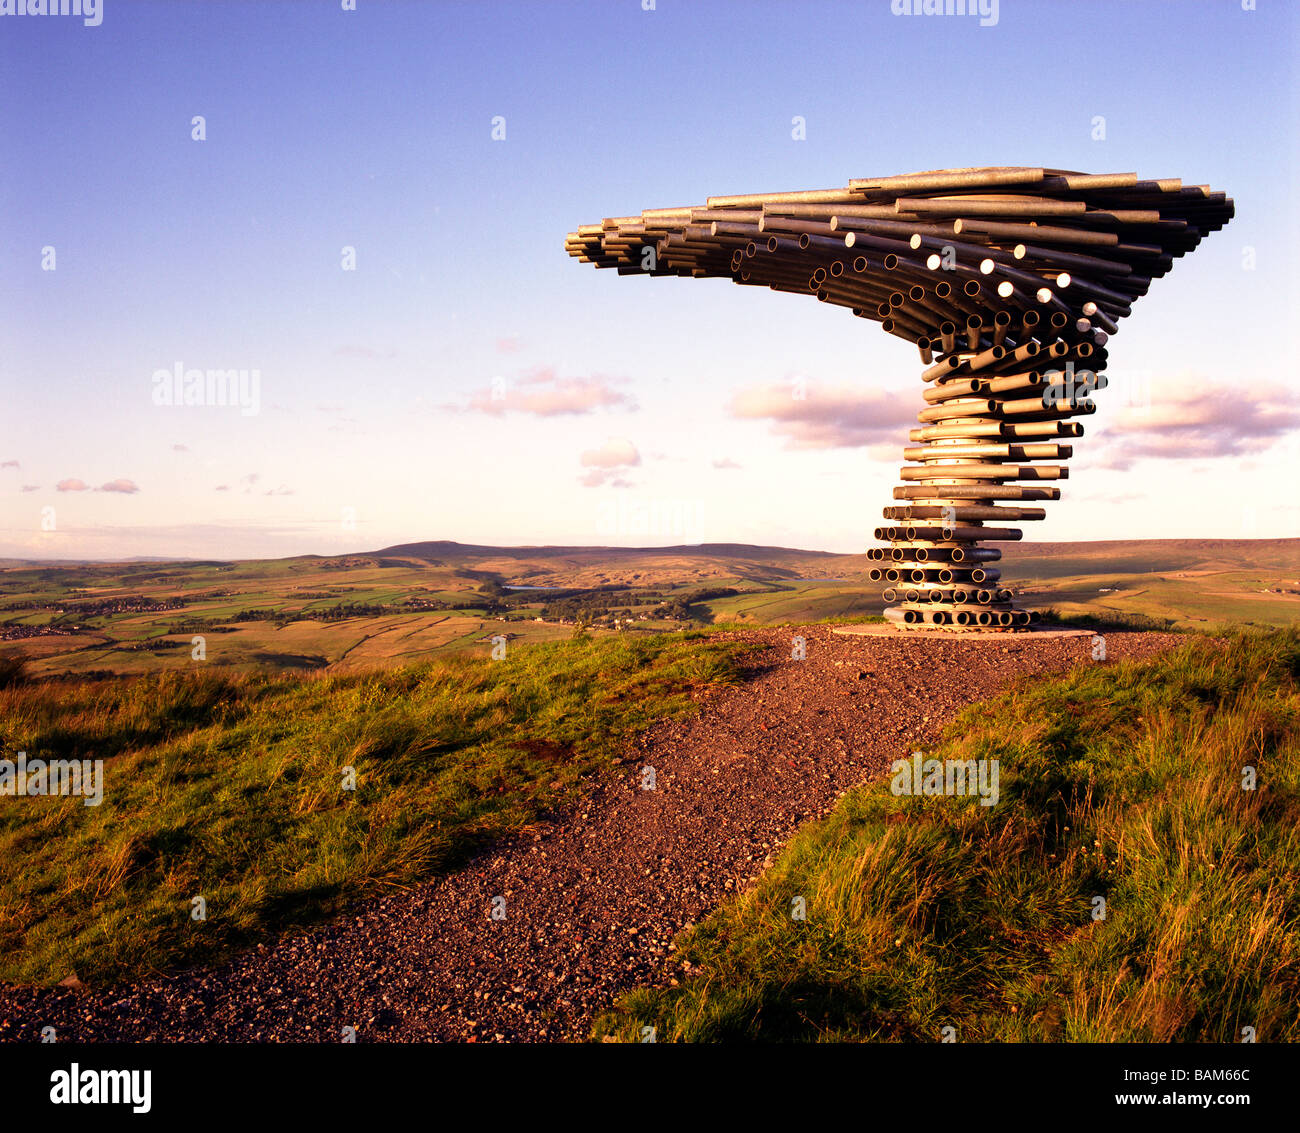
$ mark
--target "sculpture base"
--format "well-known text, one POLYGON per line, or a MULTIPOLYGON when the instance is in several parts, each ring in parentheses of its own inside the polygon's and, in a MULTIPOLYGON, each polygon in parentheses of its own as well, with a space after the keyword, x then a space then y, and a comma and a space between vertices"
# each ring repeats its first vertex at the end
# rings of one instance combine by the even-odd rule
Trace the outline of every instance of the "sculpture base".
POLYGON ((850 625, 831 627, 833 633, 845 636, 889 637, 943 637, 965 640, 1005 641, 1012 635, 1021 640, 1040 640, 1077 637, 1094 637, 1097 631, 1086 629, 1030 626, 1010 629, 958 629, 930 626, 908 626, 876 623, 863 625, 850 625))
POLYGON ((1034 613, 1005 604, 970 604, 955 605, 946 603, 909 603, 894 607, 886 607, 883 612, 887 621, 906 629, 934 629, 958 633, 985 630, 1027 630, 1034 621, 1034 613))

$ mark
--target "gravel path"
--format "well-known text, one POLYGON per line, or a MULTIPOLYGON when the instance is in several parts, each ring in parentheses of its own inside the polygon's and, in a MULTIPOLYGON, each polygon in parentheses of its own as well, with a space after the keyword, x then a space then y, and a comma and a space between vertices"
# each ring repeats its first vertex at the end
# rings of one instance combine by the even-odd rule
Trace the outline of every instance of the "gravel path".
MULTIPOLYGON (((1091 656, 1089 637, 957 640, 838 636, 818 627, 729 633, 722 636, 763 643, 743 686, 708 693, 694 717, 658 724, 632 745, 623 778, 594 786, 577 810, 496 847, 453 875, 376 903, 353 916, 258 947, 222 967, 191 970, 121 988, 84 990, 0 987, 0 1040, 39 1041, 42 1027, 54 1025, 59 1041, 339 1041, 349 1025, 360 1041, 554 1041, 586 1038, 593 1016, 633 986, 672 979, 671 938, 752 879, 802 822, 830 810, 844 790, 885 772, 893 759, 931 741, 959 709, 999 691, 1021 674, 1061 671, 1091 656), (790 659, 795 633, 806 638, 806 660, 790 659), (654 768, 654 790, 641 788, 646 766, 654 768)), ((1107 633, 1110 660, 1148 656, 1185 640, 1170 635, 1107 633)))

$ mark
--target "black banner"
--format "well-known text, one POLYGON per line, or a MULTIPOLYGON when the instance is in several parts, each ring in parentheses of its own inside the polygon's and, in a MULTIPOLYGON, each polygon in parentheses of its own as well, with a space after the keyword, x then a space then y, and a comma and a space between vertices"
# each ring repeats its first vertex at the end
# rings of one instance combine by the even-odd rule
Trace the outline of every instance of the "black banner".
POLYGON ((1076 1114, 1091 1121, 1129 1110, 1144 1119, 1204 1113, 1217 1120, 1277 1113, 1293 1091, 1296 1061, 1293 1047, 1256 1044, 1225 1046, 1000 1046, 953 1043, 924 1047, 891 1045, 810 1052, 747 1048, 742 1055, 705 1048, 660 1055, 645 1050, 627 1059, 606 1047, 557 1049, 351 1044, 308 1046, 90 1046, 58 1043, 4 1047, 8 1085, 3 1109, 10 1129, 21 1119, 70 1118, 91 1126, 106 1118, 144 1122, 190 1118, 323 1118, 332 1122, 443 1108, 454 1097, 457 1109, 478 1104, 495 1116, 552 1112, 559 1116, 636 1114, 699 1115, 704 1105, 733 1116, 758 1106, 769 1120, 778 1112, 813 1117, 844 1106, 869 1120, 872 1110, 896 1118, 910 1110, 927 1121, 992 1105, 999 1118, 1076 1114), (664 1072, 690 1076, 675 1084, 664 1072))

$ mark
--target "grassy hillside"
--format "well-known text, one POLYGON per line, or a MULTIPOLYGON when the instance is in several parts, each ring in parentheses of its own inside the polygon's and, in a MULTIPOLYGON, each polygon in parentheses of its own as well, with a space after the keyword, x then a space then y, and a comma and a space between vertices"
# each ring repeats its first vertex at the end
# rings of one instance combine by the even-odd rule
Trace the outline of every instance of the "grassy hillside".
POLYGON ((105 979, 217 956, 238 943, 328 915, 349 903, 452 869, 477 847, 570 802, 584 777, 609 771, 626 737, 658 717, 690 710, 692 689, 733 679, 735 647, 679 637, 623 636, 512 648, 502 661, 463 656, 367 674, 275 677, 202 671, 111 681, 12 683, 13 671, 0 671, 0 758, 105 759, 103 803, 89 808, 76 798, 0 797, 0 979, 19 982, 105 979), (205 897, 207 920, 191 920, 191 900, 205 897), (343 768, 355 767, 356 790, 343 790, 343 768))
MULTIPOLYGON (((730 544, 651 548, 504 548, 439 542, 403 545, 368 554, 240 562, 0 563, 0 658, 21 655, 37 674, 165 673, 189 668, 196 637, 202 637, 208 666, 243 672, 350 672, 487 648, 490 637, 507 633, 522 644, 566 639, 579 616, 595 632, 655 633, 707 624, 776 625, 878 618, 883 608, 880 585, 869 582, 866 557, 730 544)), ((1185 629, 1286 626, 1300 622, 1300 540, 1166 540, 1098 543, 1008 545, 1000 569, 1025 606, 1062 615, 1185 629)))
POLYGON ((1004 548, 1007 558, 1001 563, 1004 581, 1016 591, 1022 604, 1041 610, 1051 608, 1061 614, 1109 619, 1138 617, 1170 628, 1218 631, 1235 627, 1286 627, 1300 622, 1300 540, 1155 540, 1020 545, 1004 548))
POLYGON ((971 798, 895 796, 887 780, 848 794, 829 818, 804 828, 750 892, 721 908, 679 942, 688 968, 679 986, 638 991, 597 1024, 597 1034, 635 1041, 651 1025, 660 1041, 941 1040, 945 1026, 961 1041, 1239 1041, 1248 1025, 1262 1042, 1300 1039, 1300 636, 1295 630, 1218 643, 1201 639, 1147 664, 1090 664, 1065 677, 1035 683, 964 713, 928 758, 999 760, 1000 800, 992 807, 971 798), (1257 789, 1243 790, 1243 767, 1256 768, 1257 789), (806 921, 791 917, 795 897, 806 901, 806 921), (1098 897, 1105 900, 1105 919, 1093 919, 1098 897))
POLYGON ((615 630, 651 634, 720 621, 709 604, 696 598, 723 591, 784 601, 777 620, 817 620, 880 601, 876 589, 802 581, 799 569, 824 574, 817 556, 776 551, 767 565, 751 558, 766 548, 729 548, 691 555, 594 549, 558 549, 536 561, 491 548, 462 548, 447 560, 379 555, 220 563, 22 565, 0 570, 0 658, 21 656, 36 675, 158 674, 193 668, 192 655, 200 638, 206 667, 243 672, 345 672, 410 663, 466 651, 489 652, 491 637, 506 634, 519 646, 569 638, 578 614, 595 635, 615 630))

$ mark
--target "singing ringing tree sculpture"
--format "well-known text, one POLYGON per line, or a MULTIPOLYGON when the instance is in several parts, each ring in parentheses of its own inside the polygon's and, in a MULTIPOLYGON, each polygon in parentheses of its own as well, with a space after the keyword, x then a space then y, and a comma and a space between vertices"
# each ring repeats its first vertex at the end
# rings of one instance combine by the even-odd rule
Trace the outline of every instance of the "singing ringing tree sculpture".
POLYGON ((885 581, 886 617, 906 626, 1023 628, 1032 620, 1000 584, 1000 550, 983 544, 1020 540, 1019 522, 1044 518, 1042 502, 1058 498, 1073 440, 1084 432, 1074 417, 1094 413, 1093 393, 1106 387, 1107 339, 1156 277, 1235 215, 1232 200, 1206 186, 1184 186, 1179 179, 1141 180, 1133 173, 1096 175, 1041 168, 993 167, 952 169, 850 182, 847 188, 709 198, 704 206, 655 209, 580 227, 566 237, 566 250, 580 260, 624 274, 732 278, 736 283, 816 296, 916 343, 923 363, 924 400, 891 505, 875 538, 889 545, 868 550, 873 580, 885 581))

